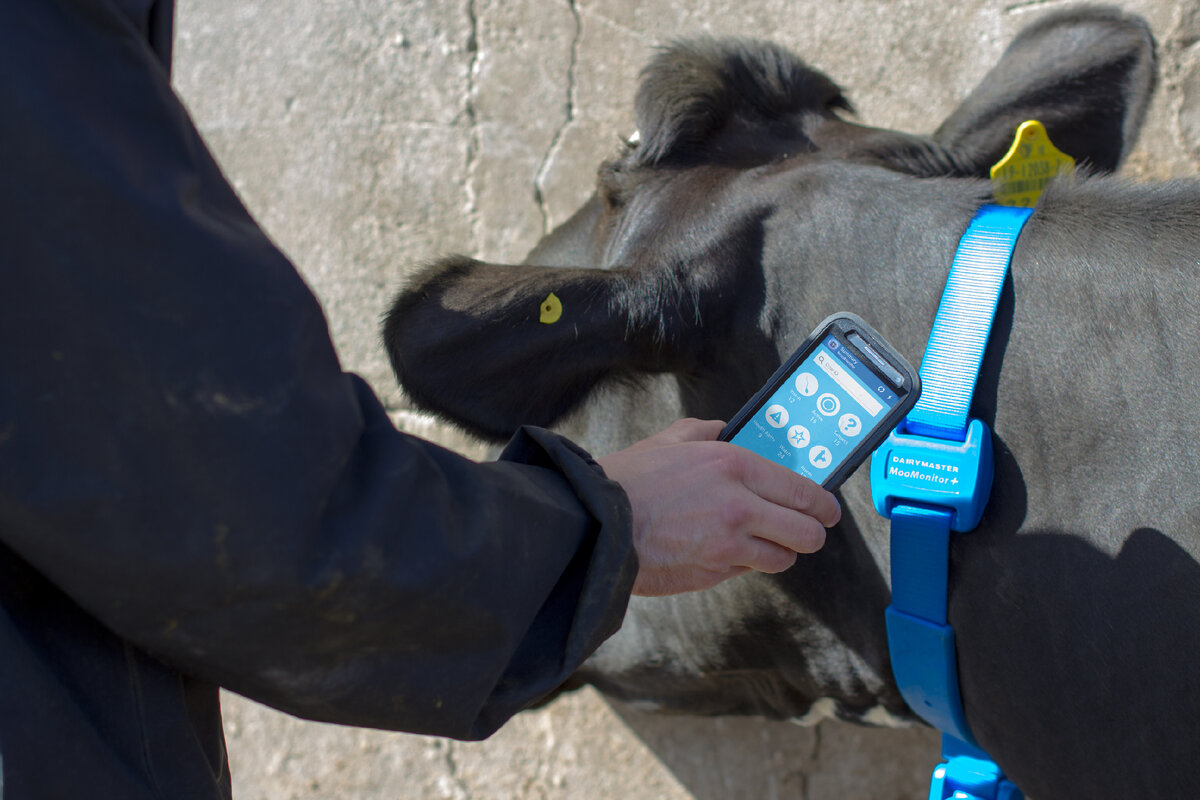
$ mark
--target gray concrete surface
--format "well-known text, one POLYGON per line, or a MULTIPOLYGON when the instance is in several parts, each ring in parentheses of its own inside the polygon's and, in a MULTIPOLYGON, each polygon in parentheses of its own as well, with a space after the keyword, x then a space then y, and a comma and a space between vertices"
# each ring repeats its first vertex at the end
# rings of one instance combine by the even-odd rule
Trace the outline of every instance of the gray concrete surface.
MULTIPOLYGON (((385 399, 398 425, 479 458, 483 447, 407 408, 378 345, 378 318, 409 269, 451 251, 494 260, 518 260, 544 231, 565 219, 589 193, 596 165, 632 127, 631 99, 638 71, 656 44, 691 32, 769 37, 791 47, 844 86, 865 123, 930 132, 986 71, 1018 28, 1061 2, 977 0, 742 0, 473 0, 400 2, 376 0, 299 0, 272 2, 178 0, 175 82, 207 141, 251 211, 296 264, 322 301, 344 366, 365 376, 385 399)), ((520 717, 489 742, 471 744, 302 722, 231 695, 224 696, 235 796, 241 800, 420 798, 604 798, 686 800, 749 798, 921 798, 937 741, 928 731, 868 730, 829 722, 812 729, 745 719, 703 720, 646 716, 582 692, 520 717)), ((1125 171, 1139 179, 1195 174, 1200 162, 1200 10, 1196 1, 1138 0, 1123 5, 1149 18, 1160 42, 1161 82, 1142 140, 1125 171)), ((647 429, 672 415, 669 407, 645 415, 647 429)))

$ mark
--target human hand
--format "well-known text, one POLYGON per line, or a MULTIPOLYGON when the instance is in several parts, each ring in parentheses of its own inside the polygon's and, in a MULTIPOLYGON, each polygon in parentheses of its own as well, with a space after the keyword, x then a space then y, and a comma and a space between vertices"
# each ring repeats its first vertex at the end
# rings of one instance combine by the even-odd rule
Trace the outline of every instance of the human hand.
POLYGON ((753 569, 770 573, 782 572, 793 565, 799 553, 813 553, 824 545, 826 529, 838 523, 842 512, 835 497, 810 480, 738 446, 716 440, 724 423, 684 418, 652 437, 598 460, 609 477, 621 484, 628 496, 633 510, 633 542, 639 558, 639 571, 633 589, 634 594, 653 596, 701 590, 753 569))

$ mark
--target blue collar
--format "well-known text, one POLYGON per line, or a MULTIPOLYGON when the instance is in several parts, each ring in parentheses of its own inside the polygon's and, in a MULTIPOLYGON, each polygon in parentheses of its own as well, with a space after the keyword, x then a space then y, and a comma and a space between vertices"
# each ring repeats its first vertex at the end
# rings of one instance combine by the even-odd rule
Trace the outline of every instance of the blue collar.
POLYGON ((891 519, 892 604, 885 612, 893 670, 901 693, 914 712, 943 731, 943 757, 948 760, 935 771, 930 798, 952 797, 957 790, 969 797, 1020 798, 1020 793, 977 745, 966 722, 958 684, 954 632, 946 617, 950 531, 969 531, 978 524, 990 493, 993 468, 990 431, 980 419, 969 419, 968 412, 1001 291, 1018 237, 1033 210, 987 204, 977 212, 959 243, 920 369, 922 395, 915 408, 873 457, 871 468, 872 495, 878 512, 891 519))

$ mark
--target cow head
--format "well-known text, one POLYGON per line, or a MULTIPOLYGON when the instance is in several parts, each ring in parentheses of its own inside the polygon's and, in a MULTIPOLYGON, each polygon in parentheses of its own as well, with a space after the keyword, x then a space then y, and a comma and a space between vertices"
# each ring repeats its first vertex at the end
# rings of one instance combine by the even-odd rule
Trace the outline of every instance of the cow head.
POLYGON ((1113 171, 1134 143, 1154 81, 1153 42, 1143 23, 1113 10, 1088 8, 1051 15, 1023 30, 971 95, 930 135, 913 135, 863 126, 845 118, 851 106, 837 83, 769 43, 705 39, 677 43, 663 49, 645 68, 635 104, 640 136, 600 167, 595 194, 575 216, 541 242, 522 265, 487 264, 465 257, 446 258, 421 271, 399 295, 385 321, 384 340, 396 373, 412 401, 485 438, 504 439, 520 424, 552 425, 603 384, 668 372, 678 378, 684 410, 697 417, 728 418, 817 320, 830 311, 905 301, 854 277, 860 270, 902 270, 921 245, 888 243, 893 214, 935 198, 958 215, 986 200, 988 170, 1006 151, 1019 122, 1039 118, 1056 144, 1092 172, 1113 171), (832 269, 845 279, 833 290, 815 276, 832 269), (877 200, 892 197, 894 212, 877 200))

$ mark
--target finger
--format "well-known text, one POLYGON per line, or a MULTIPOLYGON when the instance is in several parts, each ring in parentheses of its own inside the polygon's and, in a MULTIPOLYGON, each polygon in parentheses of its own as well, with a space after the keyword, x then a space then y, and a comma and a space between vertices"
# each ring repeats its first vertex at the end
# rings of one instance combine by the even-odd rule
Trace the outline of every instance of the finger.
POLYGON ((811 480, 795 473, 785 467, 758 456, 748 451, 744 451, 748 457, 743 459, 743 484, 751 491, 770 503, 807 514, 826 527, 832 527, 840 520, 841 508, 835 496, 811 480))
POLYGON ((791 557, 784 554, 769 555, 776 549, 782 549, 791 554, 815 552, 823 547, 826 539, 826 527, 809 514, 775 504, 747 492, 737 498, 728 500, 722 505, 720 525, 729 534, 714 541, 714 548, 708 555, 711 567, 722 567, 730 564, 750 566, 763 571, 764 556, 775 559, 791 557))
POLYGON ((827 536, 826 527, 812 516, 779 506, 767 505, 763 510, 758 521, 750 532, 752 536, 797 553, 814 553, 824 546, 827 536))
POLYGON ((785 571, 794 565, 798 557, 796 552, 767 540, 755 537, 748 537, 744 544, 744 558, 739 560, 738 565, 747 567, 756 571, 773 574, 785 571))
POLYGON ((739 558, 744 558, 742 549, 746 538, 752 537, 793 552, 806 553, 816 552, 825 544, 826 529, 823 523, 807 513, 794 510, 751 495, 751 500, 741 499, 735 502, 727 502, 723 510, 725 528, 738 534, 738 538, 726 541, 732 552, 714 554, 718 559, 728 563, 745 563, 739 558))

